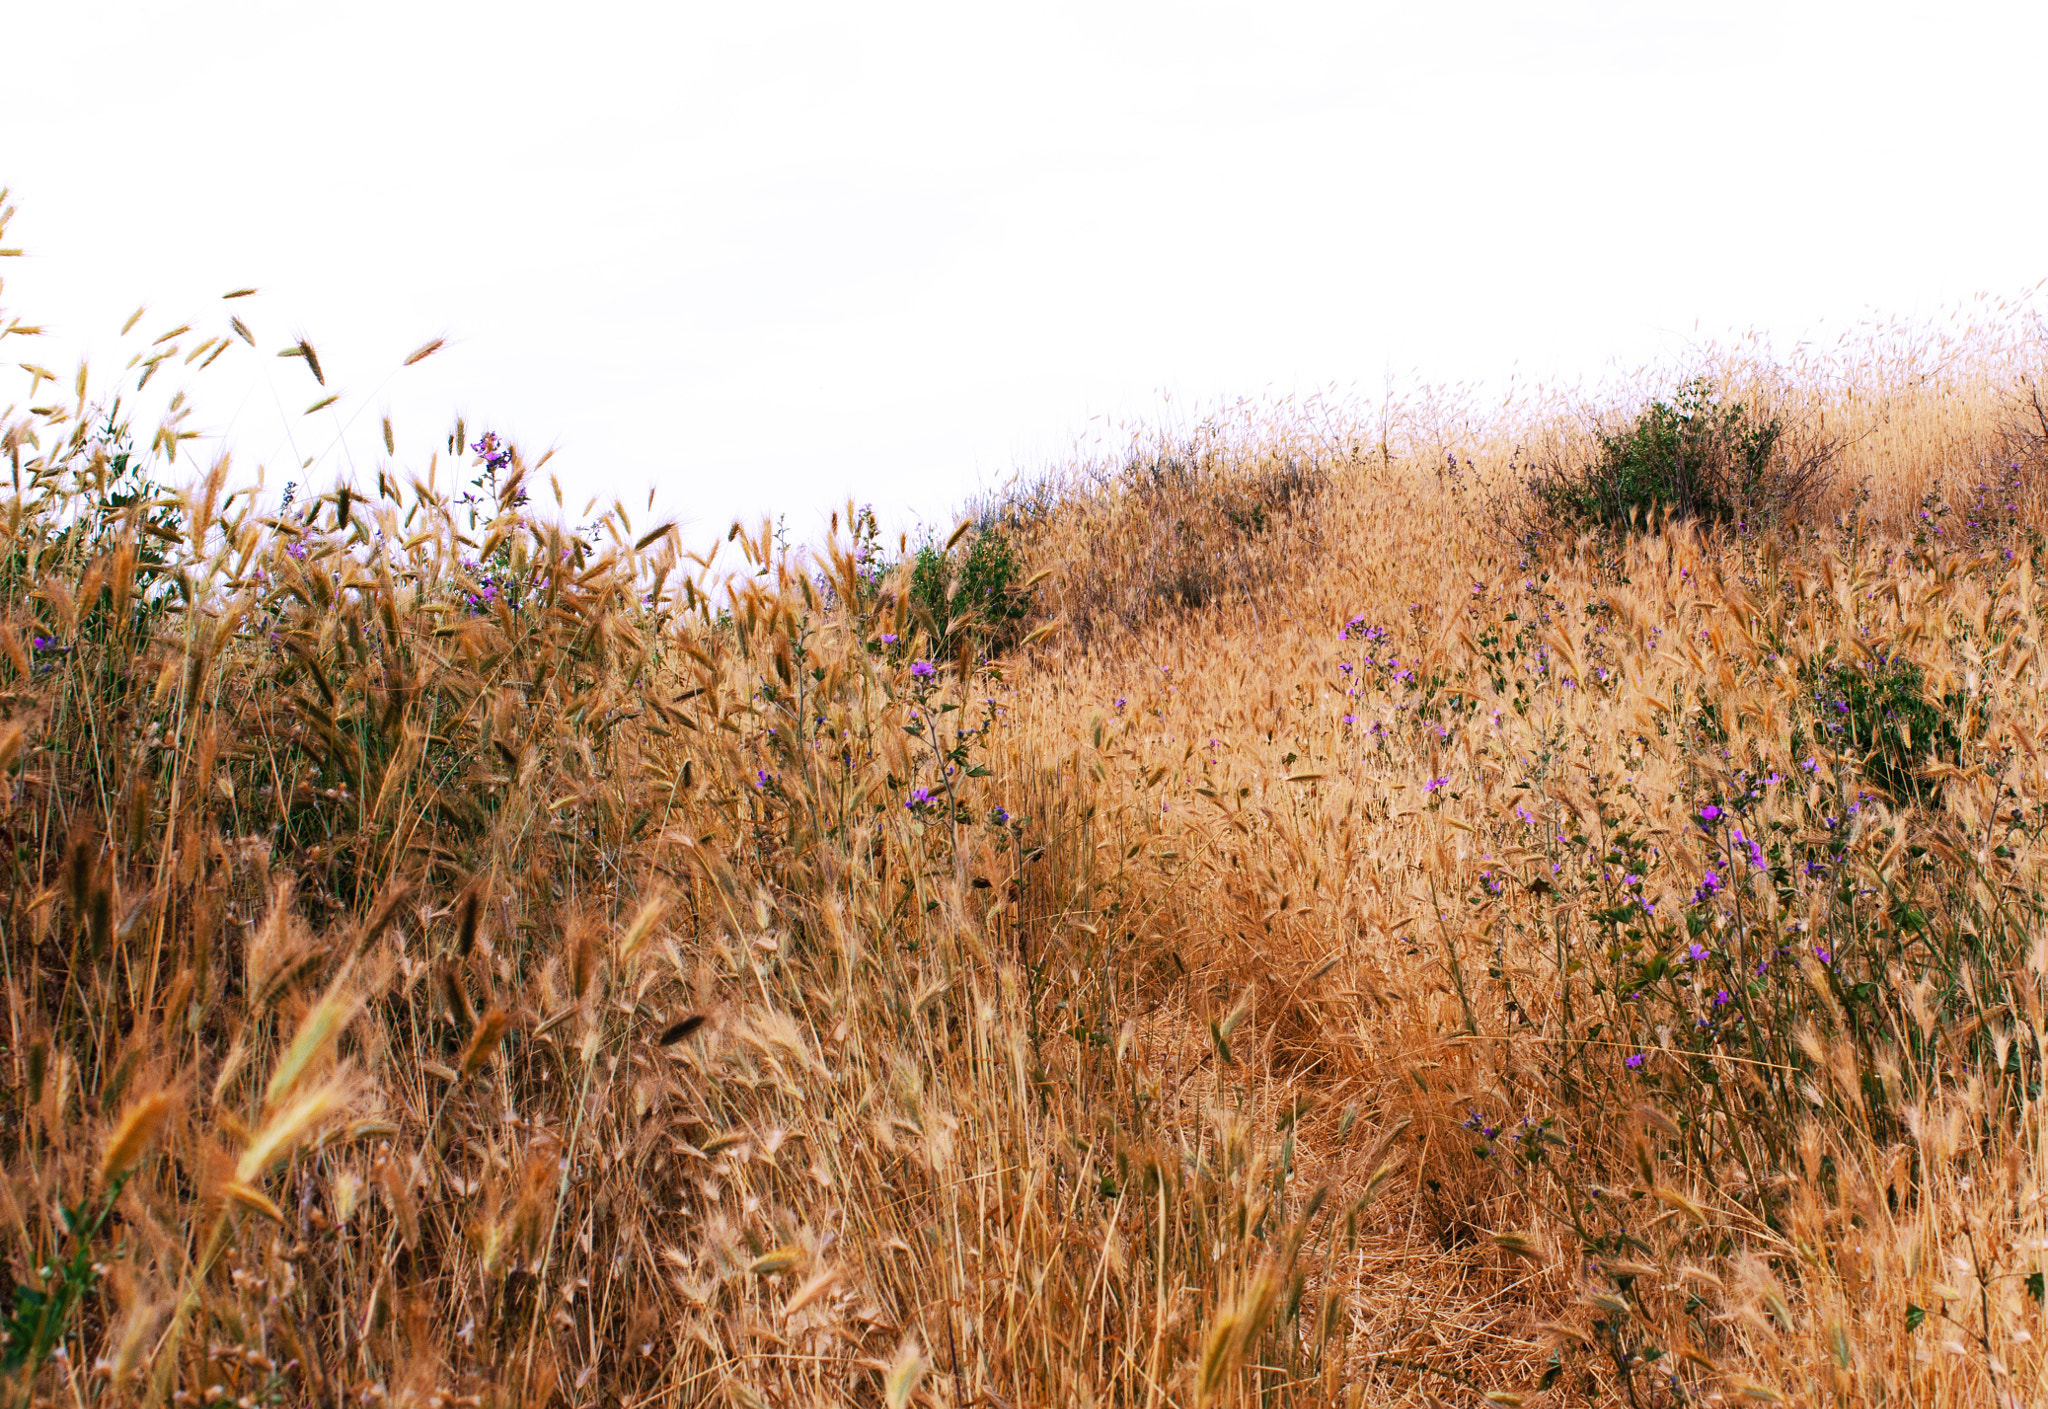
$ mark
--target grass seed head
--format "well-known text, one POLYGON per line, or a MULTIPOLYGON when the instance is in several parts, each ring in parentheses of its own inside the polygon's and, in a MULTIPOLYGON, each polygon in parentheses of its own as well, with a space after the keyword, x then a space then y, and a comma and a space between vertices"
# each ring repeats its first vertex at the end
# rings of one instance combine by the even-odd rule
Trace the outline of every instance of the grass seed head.
POLYGON ((100 1167, 100 1180, 103 1185, 109 1184, 131 1172, 140 1161, 147 1148, 162 1128, 171 1110, 171 1100, 168 1094, 159 1091, 131 1105, 124 1111, 107 1140, 100 1167))
POLYGON ((477 1022, 475 1029, 463 1054, 459 1070, 463 1079, 472 1076, 488 1062, 510 1027, 510 1016, 504 1009, 493 1009, 477 1022))

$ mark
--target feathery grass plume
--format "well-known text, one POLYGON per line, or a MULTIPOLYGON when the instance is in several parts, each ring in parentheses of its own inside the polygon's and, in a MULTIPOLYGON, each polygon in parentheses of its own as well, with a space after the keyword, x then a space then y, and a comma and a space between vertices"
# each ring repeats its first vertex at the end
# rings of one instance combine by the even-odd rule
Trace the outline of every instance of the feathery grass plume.
POLYGON ((802 1246, 794 1244, 776 1248, 756 1258, 748 1265, 747 1270, 751 1275, 764 1276, 788 1271, 803 1262, 807 1255, 802 1246))
POLYGON ((481 881, 477 880, 466 887, 457 903, 457 917, 453 950, 457 956, 467 958, 475 946, 481 909, 481 881))
POLYGON ((65 849, 64 860, 65 887, 69 904, 75 915, 84 915, 92 894, 98 869, 97 861, 98 841, 81 825, 74 827, 65 849))
POLYGON ((574 999, 581 1001, 586 997, 595 979, 602 960, 602 936, 598 925, 585 917, 580 917, 571 925, 569 947, 571 988, 574 999))
POLYGON ((781 1309, 780 1316, 786 1321, 817 1301, 838 1284, 842 1276, 841 1268, 832 1266, 815 1273, 792 1293, 781 1309))
POLYGON ((510 1026, 510 1016, 504 1009, 493 1009, 479 1020, 461 1059, 459 1074, 465 1079, 477 1072, 489 1061, 510 1026))
POLYGON ((268 1117, 252 1135, 235 1165, 234 1181, 250 1186, 273 1166, 289 1157, 304 1140, 342 1114, 354 1083, 349 1073, 337 1073, 316 1088, 300 1091, 268 1117))
POLYGON ((926 1377, 929 1366, 915 1340, 906 1339, 899 1348, 886 1373, 883 1384, 885 1403, 892 1409, 905 1409, 926 1377))
POLYGON ((88 937, 88 953, 95 957, 109 955, 112 949, 114 895, 110 862, 103 857, 101 864, 92 873, 89 880, 86 901, 86 929, 88 937))
POLYGON ((700 1013, 692 1013, 674 1021, 665 1026, 657 1040, 657 1045, 665 1047, 681 1042, 695 1033, 708 1019, 708 1015, 700 1013))
POLYGON ((285 1215, 275 1202, 259 1190, 239 1180, 232 1180, 223 1185, 223 1193, 233 1203, 247 1210, 258 1214, 281 1226, 287 1223, 285 1215))
POLYGON ((4 801, 10 790, 6 781, 6 776, 20 760, 26 736, 26 728, 18 722, 0 725, 0 801, 4 801))
POLYGON ((1197 1404, 1209 1404, 1220 1394, 1236 1368, 1242 1340, 1242 1325, 1240 1316, 1235 1311, 1215 1317, 1205 1337, 1196 1377, 1197 1404))
POLYGON ((33 674, 27 652, 24 648, 20 636, 11 624, 0 624, 0 651, 13 667, 17 679, 25 682, 31 679, 33 674))
POLYGON ((292 1041, 276 1065, 265 1091, 263 1104, 265 1111, 274 1111, 290 1100, 307 1078, 332 1052, 340 1037, 360 1007, 360 998, 347 983, 345 975, 307 1013, 300 1023, 292 1041))
POLYGON ((157 1092, 129 1106, 122 1114, 108 1138, 100 1166, 100 1183, 107 1185, 132 1171, 163 1125, 171 1109, 170 1097, 166 1093, 157 1092))
POLYGON ((396 920, 399 909, 414 893, 412 884, 399 879, 389 885, 363 923, 359 933, 358 948, 374 943, 396 920))
POLYGON ((464 1027, 475 1028, 478 1018, 461 975, 461 970, 455 963, 443 961, 438 967, 447 1012, 450 1018, 464 1027))
POLYGON ((145 1349, 154 1339, 165 1309, 161 1302, 138 1296, 132 1300, 122 1321, 114 1353, 108 1361, 109 1379, 116 1385, 125 1384, 138 1368, 145 1349))
POLYGON ((1516 1258, 1539 1264, 1546 1259, 1541 1240, 1530 1232, 1510 1231, 1492 1234, 1492 1241, 1496 1247, 1516 1258))
POLYGON ((620 941, 619 950, 621 968, 630 972, 635 959, 651 935, 667 904, 666 896, 657 895, 643 903, 628 926, 620 941))

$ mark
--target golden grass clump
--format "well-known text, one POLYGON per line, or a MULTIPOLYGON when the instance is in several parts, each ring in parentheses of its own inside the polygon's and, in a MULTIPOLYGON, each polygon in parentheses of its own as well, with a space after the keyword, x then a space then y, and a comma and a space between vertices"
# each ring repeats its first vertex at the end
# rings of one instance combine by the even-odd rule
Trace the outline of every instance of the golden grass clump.
MULTIPOLYGON (((985 519, 1042 571, 1039 631, 1006 659, 939 658, 908 579, 846 536, 803 553, 740 525, 710 554, 618 507, 582 526, 532 507, 542 468, 467 426, 412 462, 389 423, 373 478, 272 497, 221 461, 195 463, 184 388, 138 447, 141 384, 258 347, 259 307, 165 333, 108 389, 28 363, 26 399, 0 413, 0 975, 8 1006, 0 1203, 9 1297, 0 1356, 17 1399, 41 1403, 741 1404, 2032 1403, 2042 1382, 2044 837, 2041 460, 2017 319, 1952 340, 1779 364, 1733 355, 1704 371, 1809 432, 1842 438, 1833 496, 1766 533, 1677 525, 1534 546, 1495 532, 1538 447, 1584 443, 1588 399, 1246 413, 1066 479, 985 519)), ((327 385, 311 343, 279 353, 327 385)))

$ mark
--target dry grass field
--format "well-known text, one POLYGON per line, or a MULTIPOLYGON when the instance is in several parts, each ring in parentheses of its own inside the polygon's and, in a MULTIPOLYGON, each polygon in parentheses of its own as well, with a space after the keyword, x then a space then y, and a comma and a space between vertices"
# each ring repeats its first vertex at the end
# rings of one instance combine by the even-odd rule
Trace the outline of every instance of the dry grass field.
POLYGON ((204 446, 205 366, 217 357, 297 357, 315 407, 328 395, 318 354, 230 302, 190 328, 132 327, 139 360, 112 376, 42 366, 20 319, 0 313, 20 385, 0 420, 1 1241, 7 1395, 42 1405, 603 1405, 2036 1404, 2042 1397, 2048 797, 2041 690, 2048 441, 2025 382, 2042 345, 2025 317, 1999 310, 1946 341, 1880 329, 1853 347, 1776 362, 1739 349, 1686 370, 1783 429, 1779 457, 1827 470, 1773 514, 1565 531, 1526 488, 1589 463, 1671 376, 1589 408, 1562 396, 1476 410, 1451 399, 1243 411, 1012 493, 926 557, 956 569, 984 538, 1024 565, 992 593, 927 591, 855 510, 808 550, 746 525, 712 551, 619 506, 593 521, 562 512, 545 467, 467 427, 343 482, 269 489, 204 446), (121 411, 155 378, 193 386, 143 425, 121 411))

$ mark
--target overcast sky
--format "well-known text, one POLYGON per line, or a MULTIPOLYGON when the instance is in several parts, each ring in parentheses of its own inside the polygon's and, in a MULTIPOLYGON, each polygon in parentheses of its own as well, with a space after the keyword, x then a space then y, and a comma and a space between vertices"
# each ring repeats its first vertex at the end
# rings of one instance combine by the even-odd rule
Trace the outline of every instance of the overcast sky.
POLYGON ((2039 95, 2048 6, 1577 3, 846 5, 103 3, 11 1, 0 106, 0 179, 19 208, 1 305, 54 327, 45 362, 103 349, 138 302, 153 309, 142 331, 242 311, 264 350, 215 364, 198 416, 279 475, 306 454, 363 476, 382 413, 423 448, 459 413, 554 459, 571 492, 658 498, 709 533, 736 515, 786 511, 803 531, 850 494, 940 521, 974 489, 1057 460, 1081 437, 1229 396, 1378 392, 1387 383, 1592 374, 1674 352, 1695 336, 1759 327, 1784 340, 1874 313, 1920 315, 1982 291, 2015 295, 2048 275, 2039 95), (301 365, 269 355, 302 333, 314 340, 341 403, 306 418, 314 389, 301 365), (394 378, 404 354, 439 334, 449 350, 394 378), (247 283, 263 294, 229 307, 218 294, 247 283))

